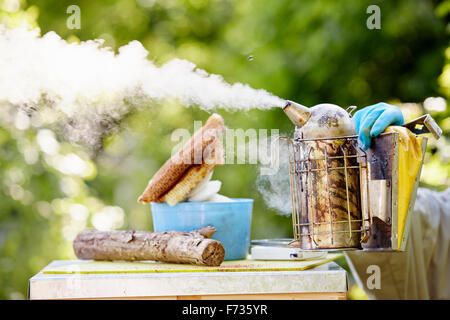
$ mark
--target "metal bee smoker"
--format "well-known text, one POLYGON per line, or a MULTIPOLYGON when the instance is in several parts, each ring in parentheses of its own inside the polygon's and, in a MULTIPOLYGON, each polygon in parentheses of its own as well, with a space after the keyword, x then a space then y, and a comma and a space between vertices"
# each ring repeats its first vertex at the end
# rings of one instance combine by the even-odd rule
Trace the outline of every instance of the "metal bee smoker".
MULTIPOLYGON (((371 147, 366 152, 358 147, 356 134, 344 135, 354 130, 349 124, 347 117, 351 118, 351 112, 357 107, 351 107, 345 111, 337 107, 326 111, 330 114, 336 113, 339 121, 328 115, 327 131, 317 127, 301 130, 303 126, 311 121, 320 124, 324 116, 319 114, 316 107, 307 108, 288 101, 284 111, 296 126, 294 138, 280 137, 289 144, 289 178, 292 206, 292 218, 294 241, 304 250, 354 249, 377 250, 405 250, 409 219, 407 219, 400 245, 398 239, 398 172, 399 138, 398 133, 384 133, 373 140, 371 147), (341 131, 340 125, 350 128, 346 131, 341 131)), ((442 132, 430 116, 426 115, 404 125, 417 134, 431 131, 438 138, 442 132)), ((420 175, 420 169, 411 196, 409 211, 413 208, 420 175)), ((422 137, 422 155, 424 155, 427 139, 422 137)))
POLYGON ((364 219, 361 214, 360 187, 368 184, 361 183, 360 178, 365 176, 361 172, 367 172, 367 155, 357 148, 357 137, 349 136, 345 137, 316 138, 308 139, 297 138, 293 140, 288 139, 290 152, 289 167, 292 208, 292 218, 294 233, 294 240, 298 241, 302 249, 321 249, 360 248, 361 239, 367 238, 368 234, 370 217, 364 219))

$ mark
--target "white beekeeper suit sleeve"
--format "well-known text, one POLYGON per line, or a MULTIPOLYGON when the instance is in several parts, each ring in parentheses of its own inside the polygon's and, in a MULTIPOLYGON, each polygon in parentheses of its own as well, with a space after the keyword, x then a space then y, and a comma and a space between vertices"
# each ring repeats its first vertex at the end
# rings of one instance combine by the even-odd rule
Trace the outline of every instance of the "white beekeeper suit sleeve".
POLYGON ((359 251, 350 251, 345 254, 353 275, 358 284, 366 293, 370 299, 450 299, 450 188, 442 192, 438 192, 423 188, 419 188, 417 194, 414 210, 411 219, 411 228, 405 252, 359 251))

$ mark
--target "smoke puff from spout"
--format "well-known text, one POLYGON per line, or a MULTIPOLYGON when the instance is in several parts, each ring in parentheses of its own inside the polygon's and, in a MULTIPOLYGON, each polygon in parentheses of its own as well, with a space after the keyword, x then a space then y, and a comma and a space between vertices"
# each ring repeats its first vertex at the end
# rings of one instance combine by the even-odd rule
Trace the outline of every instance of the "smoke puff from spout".
POLYGON ((0 26, 0 107, 7 104, 37 112, 44 108, 50 108, 59 115, 58 123, 64 126, 63 131, 69 139, 95 145, 105 132, 115 127, 125 115, 144 102, 162 102, 166 99, 173 98, 178 99, 184 106, 197 106, 205 110, 223 108, 229 111, 283 107, 283 100, 263 90, 256 90, 242 83, 228 84, 221 76, 210 74, 203 70, 197 69, 196 65, 188 61, 175 59, 161 66, 157 66, 147 58, 148 52, 139 41, 133 41, 119 49, 117 55, 111 48, 103 47, 103 40, 92 40, 79 43, 68 43, 52 31, 40 37, 39 29, 31 31, 22 28, 10 29, 0 26))

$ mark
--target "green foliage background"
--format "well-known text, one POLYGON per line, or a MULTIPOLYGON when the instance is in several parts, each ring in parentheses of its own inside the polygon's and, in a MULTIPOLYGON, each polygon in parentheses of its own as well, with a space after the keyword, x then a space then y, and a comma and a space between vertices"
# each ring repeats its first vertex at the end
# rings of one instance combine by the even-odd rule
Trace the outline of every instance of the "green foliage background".
MULTIPOLYGON (((105 45, 117 48, 133 40, 139 40, 151 52, 149 57, 159 65, 175 57, 191 60, 207 72, 220 74, 229 82, 242 82, 309 106, 328 101, 342 106, 355 105, 362 107, 381 101, 390 102, 400 106, 408 119, 429 112, 444 129, 444 138, 437 142, 431 138, 421 181, 431 188, 442 189, 450 185, 449 145, 450 109, 424 109, 423 101, 428 97, 441 96, 448 102, 450 95, 450 49, 448 40, 450 1, 414 0, 385 1, 285 0, 103 0, 0 0, 0 23, 13 27, 25 22, 30 26, 39 26, 43 33, 53 30, 69 42, 99 38, 105 39, 105 45), (374 4, 381 7, 381 30, 370 30, 366 27, 367 7, 374 4), (81 8, 81 30, 71 30, 66 27, 67 7, 74 4, 81 8)), ((0 299, 26 298, 27 280, 53 259, 75 259, 71 246, 72 238, 83 229, 92 227, 92 217, 106 208, 117 206, 123 209, 124 214, 115 227, 153 230, 149 207, 136 204, 136 199, 152 175, 169 156, 174 144, 170 139, 171 132, 179 127, 193 130, 193 120, 205 120, 209 114, 197 108, 185 108, 173 101, 161 106, 150 106, 123 119, 120 130, 105 137, 104 146, 94 157, 80 146, 71 145, 58 136, 60 156, 77 155, 85 164, 87 171, 79 176, 59 171, 36 143, 36 128, 19 129, 14 123, 14 110, 2 107, 0 130, 0 299)), ((252 238, 292 237, 290 218, 280 215, 268 208, 254 186, 259 168, 251 165, 225 165, 215 170, 215 177, 223 181, 222 194, 232 197, 249 197, 255 199, 252 238)), ((281 133, 291 134, 292 124, 279 109, 267 111, 251 111, 247 113, 233 113, 219 110, 229 128, 279 128, 281 133)))

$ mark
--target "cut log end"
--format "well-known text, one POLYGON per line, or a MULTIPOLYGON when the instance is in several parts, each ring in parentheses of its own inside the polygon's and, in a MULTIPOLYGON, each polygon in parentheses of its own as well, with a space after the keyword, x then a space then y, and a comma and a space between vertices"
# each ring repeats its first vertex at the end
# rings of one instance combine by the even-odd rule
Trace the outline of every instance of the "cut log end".
POLYGON ((204 250, 202 254, 202 260, 205 265, 210 266, 218 266, 224 261, 225 255, 225 250, 223 246, 220 242, 216 241, 209 243, 204 250))

